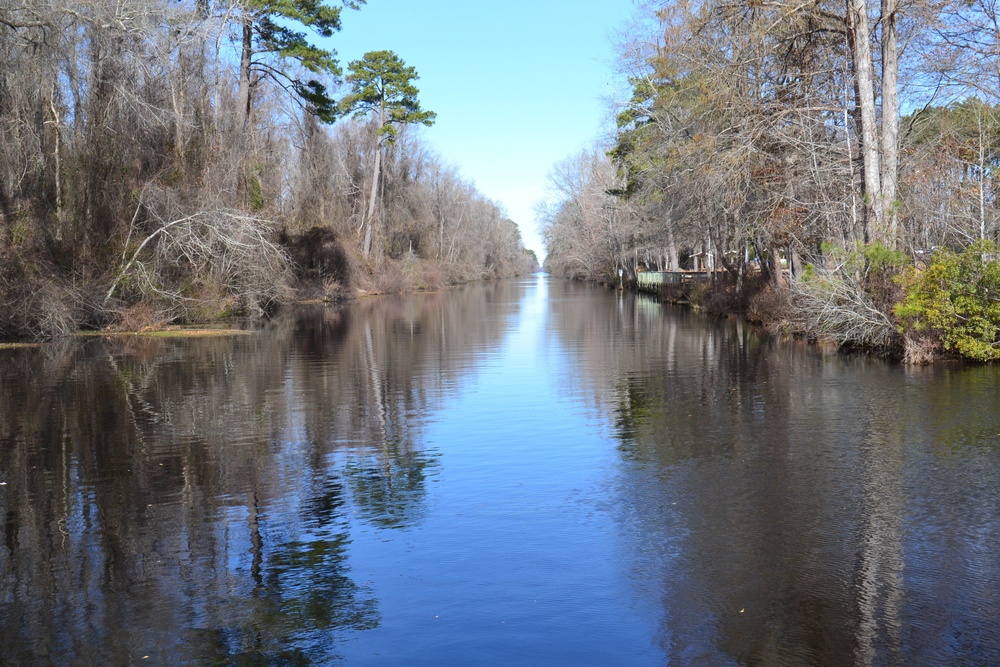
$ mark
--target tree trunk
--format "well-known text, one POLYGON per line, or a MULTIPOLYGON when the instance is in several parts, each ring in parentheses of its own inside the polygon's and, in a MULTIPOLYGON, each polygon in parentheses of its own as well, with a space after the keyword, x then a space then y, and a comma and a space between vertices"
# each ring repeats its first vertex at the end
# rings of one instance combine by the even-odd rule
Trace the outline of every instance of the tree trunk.
POLYGON ((238 96, 238 108, 243 116, 243 128, 249 127, 251 114, 251 96, 250 92, 251 82, 252 36, 252 16, 246 15, 243 19, 242 31, 243 33, 238 96))
POLYGON ((861 120, 861 152, 863 160, 863 173, 865 201, 865 239, 885 240, 880 166, 878 136, 875 111, 874 76, 870 44, 870 33, 866 0, 848 0, 848 29, 852 34, 854 73, 858 92, 861 120))
POLYGON ((979 225, 980 233, 979 238, 984 241, 987 237, 986 230, 986 189, 985 185, 986 181, 985 159, 986 155, 986 140, 983 125, 983 109, 978 107, 977 112, 978 138, 978 183, 979 225))
POLYGON ((182 81, 178 81, 174 76, 169 76, 172 109, 174 114, 173 122, 174 128, 174 152, 175 158, 179 166, 183 165, 184 159, 184 109, 183 68, 179 77, 182 81))
POLYGON ((437 258, 440 262, 443 258, 444 246, 443 242, 444 238, 444 224, 445 218, 442 206, 439 201, 437 213, 438 223, 438 247, 437 258))
POLYGON ((786 288, 789 286, 782 267, 780 253, 777 247, 772 247, 770 250, 772 268, 773 272, 772 276, 774 283, 774 285, 780 288, 786 288))
POLYGON ((365 220, 365 235, 363 245, 363 254, 366 259, 370 256, 372 237, 372 228, 380 178, 382 153, 381 136, 381 131, 385 123, 385 107, 384 100, 379 109, 378 122, 375 134, 375 151, 373 175, 368 208, 365 220))
POLYGON ((380 145, 375 152, 372 184, 370 192, 369 203, 365 220, 365 233, 363 245, 363 253, 365 258, 368 258, 370 254, 372 241, 372 228, 377 198, 380 173, 381 169, 381 157, 382 153, 380 145))
POLYGON ((896 205, 898 174, 898 130, 899 126, 898 95, 897 0, 882 0, 881 16, 882 32, 882 74, 881 91, 882 95, 881 178, 881 202, 883 207, 887 232, 886 242, 892 247, 896 247, 899 235, 896 211, 896 205))
POLYGON ((50 111, 52 115, 53 130, 54 178, 56 218, 56 230, 55 237, 57 241, 62 241, 62 230, 64 217, 63 208, 62 179, 61 138, 60 119, 55 102, 56 87, 54 82, 49 99, 50 111))
POLYGON ((788 248, 788 263, 790 275, 797 278, 803 274, 803 264, 802 259, 798 252, 793 248, 788 248))
POLYGON ((668 226, 667 231, 667 235, 668 245, 667 249, 668 253, 668 261, 667 266, 668 270, 677 270, 679 267, 679 256, 674 235, 672 230, 672 226, 668 226))

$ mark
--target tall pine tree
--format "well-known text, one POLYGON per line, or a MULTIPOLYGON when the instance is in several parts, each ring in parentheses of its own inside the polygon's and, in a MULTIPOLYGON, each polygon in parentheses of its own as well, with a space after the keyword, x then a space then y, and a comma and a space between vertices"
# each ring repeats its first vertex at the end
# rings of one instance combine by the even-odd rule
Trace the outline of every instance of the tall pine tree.
POLYGON ((263 79, 270 79, 283 88, 293 93, 314 113, 324 121, 331 122, 336 118, 337 104, 329 95, 322 77, 339 77, 341 70, 335 58, 335 51, 315 46, 298 26, 312 30, 319 37, 328 38, 341 29, 341 14, 343 7, 357 9, 366 0, 343 0, 342 7, 333 7, 323 4, 322 0, 242 0, 237 7, 243 8, 238 20, 241 26, 241 52, 238 103, 245 124, 249 124, 252 113, 254 87, 263 79), (299 65, 317 78, 303 77, 290 66, 299 65))
POLYGON ((346 78, 351 85, 351 93, 342 100, 341 109, 348 113, 353 113, 356 118, 370 116, 376 124, 374 164, 369 203, 364 223, 365 231, 363 251, 366 258, 370 255, 372 236, 372 222, 376 205, 383 148, 395 140, 399 125, 411 124, 433 125, 436 116, 435 112, 422 110, 417 97, 419 90, 411 83, 419 78, 414 67, 408 66, 394 51, 373 51, 365 54, 361 60, 353 61, 349 64, 350 72, 346 78))

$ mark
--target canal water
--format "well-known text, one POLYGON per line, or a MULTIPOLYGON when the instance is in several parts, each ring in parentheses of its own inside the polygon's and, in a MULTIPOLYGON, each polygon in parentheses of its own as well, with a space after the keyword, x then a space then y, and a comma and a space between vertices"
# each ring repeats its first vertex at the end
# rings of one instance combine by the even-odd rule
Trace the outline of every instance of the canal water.
POLYGON ((761 336, 736 320, 715 320, 639 297, 540 276, 427 294, 297 310, 248 335, 198 339, 92 338, 0 353, 0 665, 1000 665, 1000 369, 991 367, 908 368, 761 336))

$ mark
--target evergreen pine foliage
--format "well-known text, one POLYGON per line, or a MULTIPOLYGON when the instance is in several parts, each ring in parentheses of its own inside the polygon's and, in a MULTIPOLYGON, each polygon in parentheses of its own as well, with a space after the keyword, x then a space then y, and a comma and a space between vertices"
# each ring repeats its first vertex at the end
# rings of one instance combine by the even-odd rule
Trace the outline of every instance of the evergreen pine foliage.
POLYGON ((371 114, 380 120, 379 132, 388 144, 394 142, 398 125, 413 124, 433 125, 437 113, 422 109, 418 98, 419 90, 412 83, 419 77, 414 67, 408 66, 393 50, 369 51, 360 60, 352 61, 349 65, 350 74, 345 78, 351 85, 351 93, 341 101, 341 109, 358 119, 371 114))

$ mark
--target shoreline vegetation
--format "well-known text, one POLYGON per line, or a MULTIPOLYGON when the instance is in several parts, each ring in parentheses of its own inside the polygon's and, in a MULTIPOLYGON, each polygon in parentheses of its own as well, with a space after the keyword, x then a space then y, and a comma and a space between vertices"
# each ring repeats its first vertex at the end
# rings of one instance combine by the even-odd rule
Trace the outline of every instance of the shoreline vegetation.
POLYGON ((252 330, 233 328, 213 328, 169 326, 162 328, 149 328, 133 331, 99 330, 101 331, 87 330, 77 332, 75 336, 88 337, 139 337, 162 338, 194 338, 217 337, 244 336, 254 334, 252 330))
POLYGON ((291 302, 312 299, 335 301, 373 293, 397 293, 528 273, 537 267, 537 258, 524 247, 518 227, 497 204, 429 149, 417 129, 434 124, 435 114, 420 107, 417 70, 392 51, 373 51, 344 66, 310 36, 334 37, 343 11, 363 10, 363 1, 316 3, 308 0, 223 2, 150 0, 98 3, 68 0, 46 3, 0 0, 0 51, 5 65, 0 75, 0 340, 29 341, 69 335, 79 330, 140 331, 266 315, 291 302))
POLYGON ((1000 359, 1000 260, 1000 244, 980 241, 959 253, 946 249, 936 250, 928 264, 915 263, 903 254, 890 254, 891 262, 883 266, 862 256, 872 248, 861 248, 855 260, 858 272, 876 270, 882 275, 866 276, 854 284, 846 284, 843 276, 830 270, 820 271, 808 264, 797 280, 786 274, 781 284, 760 275, 745 276, 741 287, 736 277, 723 271, 703 283, 691 283, 680 289, 660 291, 641 289, 636 280, 587 278, 610 288, 620 287, 651 294, 664 303, 686 306, 713 316, 740 317, 774 336, 790 336, 821 344, 831 344, 844 351, 865 352, 907 364, 924 365, 938 361, 961 360, 988 364, 1000 359))
POLYGON ((557 164, 550 176, 552 196, 541 211, 549 272, 570 278, 633 286, 642 271, 701 270, 714 278, 690 289, 690 300, 711 313, 738 312, 768 328, 921 365, 943 357, 990 363, 1000 359, 1000 58, 982 45, 995 43, 995 3, 982 0, 925 4, 867 0, 757 3, 707 0, 695 3, 663 2, 644 4, 620 46, 622 65, 629 76, 631 98, 618 109, 616 132, 609 140, 557 164))

